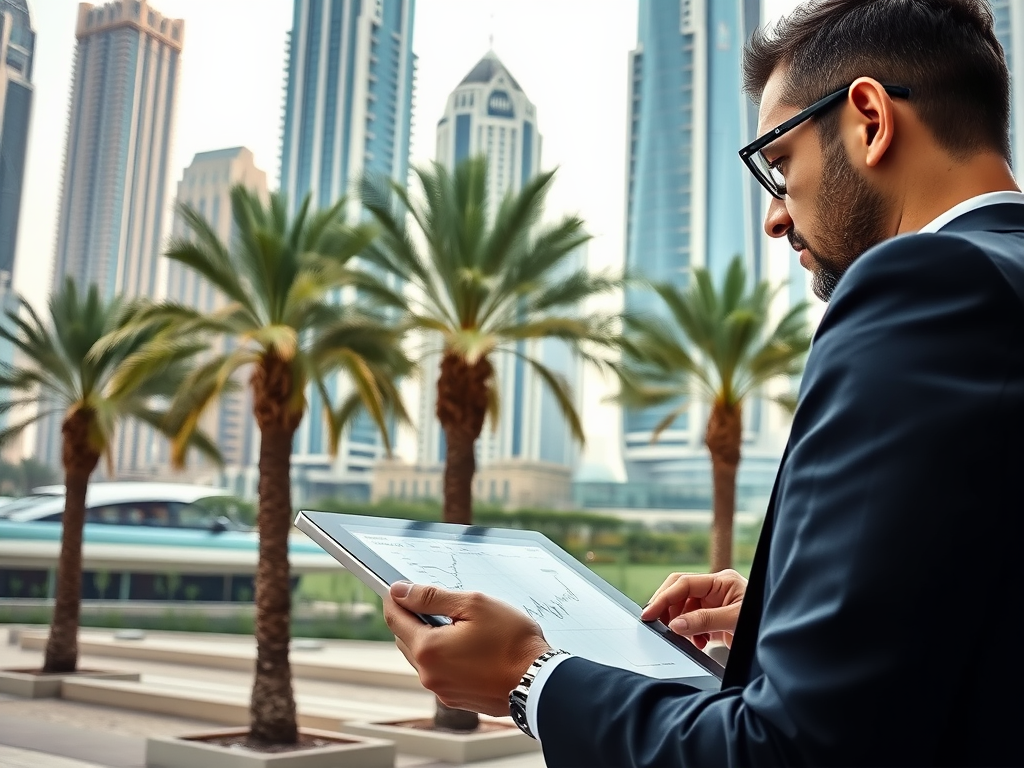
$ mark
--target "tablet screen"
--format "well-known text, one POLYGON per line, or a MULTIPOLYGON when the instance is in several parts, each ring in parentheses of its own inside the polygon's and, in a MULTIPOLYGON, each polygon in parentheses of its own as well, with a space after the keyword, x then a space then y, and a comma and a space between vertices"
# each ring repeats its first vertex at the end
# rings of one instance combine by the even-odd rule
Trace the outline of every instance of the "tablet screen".
POLYGON ((500 543, 470 533, 453 540, 351 530, 352 535, 406 579, 451 590, 480 591, 522 610, 540 624, 550 645, 594 661, 661 679, 707 676, 709 672, 668 643, 624 607, 617 604, 543 547, 526 543, 500 543))

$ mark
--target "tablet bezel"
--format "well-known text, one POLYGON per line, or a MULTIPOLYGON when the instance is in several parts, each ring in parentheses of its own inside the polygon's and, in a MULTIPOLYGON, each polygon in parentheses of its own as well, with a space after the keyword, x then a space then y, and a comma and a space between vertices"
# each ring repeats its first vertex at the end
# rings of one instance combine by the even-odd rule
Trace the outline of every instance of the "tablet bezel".
POLYGON ((518 545, 530 544, 541 547, 615 603, 637 617, 637 621, 682 652, 710 675, 720 681, 725 668, 695 646, 689 640, 674 633, 662 621, 642 622, 639 618, 641 607, 544 535, 534 531, 406 520, 308 510, 299 510, 294 524, 381 596, 386 597, 391 583, 407 578, 361 541, 348 528, 358 529, 362 533, 408 536, 466 542, 467 537, 477 537, 499 543, 518 545), (324 529, 320 522, 332 524, 329 531, 324 529))

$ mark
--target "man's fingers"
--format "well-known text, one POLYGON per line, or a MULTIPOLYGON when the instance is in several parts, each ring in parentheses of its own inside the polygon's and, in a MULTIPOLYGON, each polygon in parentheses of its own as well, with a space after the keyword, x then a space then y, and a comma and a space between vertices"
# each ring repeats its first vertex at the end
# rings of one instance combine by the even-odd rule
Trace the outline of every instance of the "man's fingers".
POLYGON ((675 580, 662 586, 642 612, 641 619, 649 621, 664 615, 670 606, 683 604, 688 598, 703 598, 711 591, 715 582, 715 576, 711 574, 677 574, 675 580))
POLYGON ((727 606, 716 608, 701 608, 684 613, 672 620, 668 626, 674 632, 681 635, 692 636, 724 631, 731 632, 735 630, 741 604, 736 603, 727 606))
POLYGON ((396 645, 405 657, 412 667, 418 671, 418 666, 413 655, 411 650, 405 642, 400 637, 396 637, 396 645))
POLYGON ((391 598, 384 598, 384 618, 391 632, 398 638, 404 640, 407 645, 412 643, 412 639, 417 633, 430 628, 421 619, 391 598))
POLYGON ((452 591, 429 585, 412 584, 401 580, 391 585, 390 594, 393 600, 403 608, 414 613, 444 616, 456 618, 460 613, 466 592, 452 591))

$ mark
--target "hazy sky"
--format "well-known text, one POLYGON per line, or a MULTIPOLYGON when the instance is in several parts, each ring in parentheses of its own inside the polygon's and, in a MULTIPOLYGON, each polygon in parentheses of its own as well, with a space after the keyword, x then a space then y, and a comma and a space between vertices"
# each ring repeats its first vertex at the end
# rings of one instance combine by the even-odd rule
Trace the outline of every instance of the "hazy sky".
MULTIPOLYGON (((492 34, 495 50, 537 107, 539 132, 543 135, 542 166, 560 168, 548 207, 553 213, 580 212, 595 237, 588 252, 592 269, 622 266, 626 132, 627 54, 636 46, 637 0, 417 0, 413 51, 419 56, 411 155, 413 165, 433 159, 436 123, 444 111, 447 96, 486 51, 492 34)), ((175 183, 196 152, 242 145, 254 150, 257 165, 267 171, 271 186, 277 187, 285 64, 284 53, 293 0, 153 0, 154 7, 167 16, 186 19, 171 175, 175 183)), ((75 42, 77 0, 29 0, 37 39, 34 77, 35 97, 15 277, 15 288, 36 305, 45 302, 50 283, 75 42)), ((619 420, 615 409, 601 403, 609 388, 595 376, 588 376, 584 390, 584 421, 590 433, 584 461, 608 464, 619 475, 619 420)), ((795 5, 795 0, 765 0, 766 12, 773 16, 795 5)))

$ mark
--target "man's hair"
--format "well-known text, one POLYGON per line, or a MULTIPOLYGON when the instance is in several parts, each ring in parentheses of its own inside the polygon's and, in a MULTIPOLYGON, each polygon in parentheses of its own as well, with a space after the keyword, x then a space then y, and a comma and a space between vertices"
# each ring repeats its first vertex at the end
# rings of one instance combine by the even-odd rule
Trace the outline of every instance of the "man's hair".
MULTIPOLYGON (((959 160, 981 150, 995 150, 1010 160, 1009 128, 1010 108, 1009 75, 1002 48, 995 35, 993 16, 987 0, 810 0, 773 26, 757 30, 746 46, 743 65, 745 91, 759 104, 768 79, 781 67, 786 71, 781 100, 787 105, 801 108, 865 75, 885 84, 911 88, 911 105, 942 147, 959 160)), ((839 115, 828 115, 820 128, 833 130, 839 115)))

